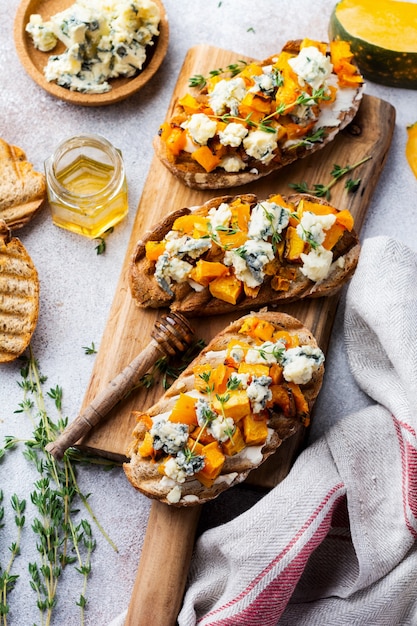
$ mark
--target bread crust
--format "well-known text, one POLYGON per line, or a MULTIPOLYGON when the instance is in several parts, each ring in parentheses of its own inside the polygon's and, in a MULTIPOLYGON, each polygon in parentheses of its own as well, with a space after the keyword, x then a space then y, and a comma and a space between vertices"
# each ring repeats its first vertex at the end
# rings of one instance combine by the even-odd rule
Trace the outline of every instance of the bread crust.
MULTIPOLYGON (((220 167, 216 167, 213 171, 208 172, 192 158, 191 154, 183 151, 174 156, 159 134, 152 140, 155 153, 163 165, 177 178, 188 187, 198 189, 222 189, 246 185, 285 167, 295 161, 313 154, 333 141, 339 132, 345 128, 354 118, 359 108, 363 93, 363 87, 360 83, 356 89, 352 89, 351 104, 347 109, 339 112, 337 116, 340 123, 336 126, 332 125, 320 124, 320 118, 313 129, 323 129, 323 137, 321 141, 310 143, 302 143, 296 147, 283 145, 269 163, 264 163, 260 160, 246 155, 245 169, 235 172, 229 172, 220 167)), ((177 100, 174 104, 172 113, 165 121, 169 123, 177 118, 184 117, 184 110, 177 100)), ((296 54, 300 51, 301 40, 294 40, 286 43, 282 50, 296 54)), ((277 55, 263 60, 259 65, 266 67, 272 65, 277 55)))
POLYGON ((29 255, 20 240, 11 236, 10 230, 4 221, 0 219, 0 362, 9 362, 14 360, 27 348, 37 324, 39 309, 39 281, 36 269, 29 255))
MULTIPOLYGON (((266 276, 260 289, 255 297, 245 295, 234 305, 212 296, 208 287, 196 292, 187 282, 175 283, 171 286, 173 294, 172 296, 159 286, 155 278, 155 263, 148 261, 145 254, 147 241, 160 241, 171 229, 176 219, 181 216, 190 214, 206 216, 211 209, 219 207, 223 203, 230 203, 239 198, 253 207, 259 200, 254 194, 240 194, 236 196, 220 196, 211 199, 199 207, 183 208, 169 214, 162 222, 151 229, 137 243, 129 265, 129 282, 132 295, 137 305, 142 308, 159 308, 168 307, 185 315, 190 316, 220 315, 232 312, 239 312, 278 304, 282 302, 291 302, 305 298, 329 296, 337 292, 345 282, 349 280, 356 268, 360 251, 359 239, 356 233, 346 231, 341 241, 337 246, 335 257, 344 256, 344 267, 334 266, 327 278, 317 283, 306 277, 301 271, 299 264, 291 264, 291 268, 295 271, 295 277, 291 282, 287 291, 275 291, 271 285, 272 276, 266 276)), ((317 198, 307 194, 292 194, 282 199, 288 202, 298 204, 302 199, 324 205, 330 205, 324 198, 317 198)))
MULTIPOLYGON (((181 499, 177 502, 171 502, 168 496, 173 484, 162 479, 158 461, 140 456, 138 449, 144 438, 146 429, 141 418, 143 412, 136 412, 137 424, 133 432, 132 442, 127 452, 130 461, 122 466, 131 485, 147 496, 175 506, 191 506, 203 503, 214 498, 227 489, 245 480, 250 471, 262 464, 268 457, 276 451, 283 441, 294 435, 303 427, 300 416, 287 416, 275 406, 270 413, 268 422, 269 434, 265 444, 258 446, 249 446, 245 450, 253 449, 251 454, 239 453, 234 456, 227 456, 219 477, 212 486, 204 486, 193 476, 188 478, 181 486, 181 499)), ((264 310, 253 314, 248 314, 232 322, 209 343, 165 393, 160 400, 146 411, 146 415, 153 417, 169 412, 179 394, 190 392, 194 387, 194 367, 208 362, 214 366, 223 361, 224 351, 230 340, 243 338, 239 332, 246 319, 253 317, 270 322, 277 331, 284 330, 292 336, 297 335, 301 346, 309 346, 314 349, 318 348, 317 343, 310 330, 297 319, 284 313, 264 310)), ((310 414, 321 387, 324 373, 324 364, 321 364, 313 374, 309 382, 300 386, 310 414)))
POLYGON ((4 220, 8 226, 14 229, 20 228, 29 222, 42 206, 46 198, 46 181, 43 173, 35 171, 31 163, 27 161, 25 152, 19 147, 9 144, 4 140, 0 138, 0 219, 4 220))

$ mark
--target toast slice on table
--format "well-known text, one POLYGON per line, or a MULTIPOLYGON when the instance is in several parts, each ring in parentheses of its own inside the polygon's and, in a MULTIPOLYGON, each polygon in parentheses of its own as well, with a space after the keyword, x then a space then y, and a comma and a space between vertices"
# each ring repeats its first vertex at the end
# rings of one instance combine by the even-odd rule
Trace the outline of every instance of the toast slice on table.
POLYGON ((363 89, 363 79, 355 63, 348 43, 340 41, 326 43, 304 39, 287 42, 281 52, 262 61, 243 62, 239 60, 225 69, 213 69, 208 76, 198 75, 190 78, 190 89, 174 102, 173 111, 161 126, 154 140, 155 153, 168 170, 189 187, 203 189, 217 189, 241 186, 265 176, 323 148, 353 119, 360 105, 363 89))
POLYGON ((39 310, 39 283, 37 271, 28 253, 19 239, 11 237, 10 230, 4 221, 0 219, 0 362, 9 362, 20 356, 29 344, 37 323, 39 310))
POLYGON ((0 219, 4 220, 9 227, 16 229, 25 225, 41 207, 46 197, 46 184, 44 174, 34 170, 33 165, 27 161, 25 152, 19 147, 9 144, 4 140, 0 138, 0 219))
POLYGON ((175 506, 190 506, 200 504, 213 498, 230 487, 245 480, 251 470, 259 466, 288 438, 309 422, 311 411, 322 384, 324 369, 324 356, 312 334, 300 321, 286 314, 264 311, 249 314, 233 322, 217 335, 180 376, 158 402, 147 410, 134 412, 137 422, 128 452, 129 462, 124 464, 124 470, 130 483, 145 495, 175 506))
POLYGON ((305 194, 293 194, 287 197, 277 194, 260 201, 254 194, 215 197, 198 207, 181 209, 172 213, 152 229, 137 243, 129 267, 129 281, 132 294, 139 307, 146 308, 168 307, 189 316, 217 315, 238 311, 250 310, 306 298, 332 295, 352 276, 357 264, 360 248, 351 213, 347 209, 339 210, 324 199, 305 194))

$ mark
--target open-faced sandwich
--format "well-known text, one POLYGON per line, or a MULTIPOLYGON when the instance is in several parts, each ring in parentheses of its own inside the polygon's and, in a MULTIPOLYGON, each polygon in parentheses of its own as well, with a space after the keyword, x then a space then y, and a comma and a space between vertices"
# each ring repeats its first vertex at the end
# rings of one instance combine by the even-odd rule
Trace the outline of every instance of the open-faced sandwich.
POLYGON ((304 194, 294 194, 286 198, 276 194, 261 202, 254 194, 215 197, 200 207, 180 209, 167 216, 164 221, 149 232, 137 244, 129 267, 129 278, 132 295, 139 306, 145 308, 168 307, 189 316, 217 315, 235 311, 247 310, 308 297, 328 296, 336 292, 353 274, 358 261, 360 246, 353 228, 354 223, 352 215, 347 209, 338 210, 323 199, 304 194))
POLYGON ((324 371, 324 356, 311 333, 300 321, 283 313, 263 311, 247 315, 233 322, 216 336, 180 376, 158 402, 146 411, 136 413, 137 424, 133 433, 133 440, 128 452, 131 461, 124 464, 125 473, 133 486, 148 496, 176 506, 196 505, 213 498, 223 491, 245 479, 250 471, 257 467, 279 447, 281 443, 309 422, 311 410, 321 387, 324 371))
POLYGON ((341 41, 326 43, 305 39, 288 42, 280 53, 263 61, 244 62, 239 60, 223 69, 212 70, 208 78, 198 74, 190 79, 190 89, 174 103, 173 113, 164 121, 154 142, 156 154, 164 165, 185 184, 194 188, 218 189, 246 184, 285 166, 324 147, 353 119, 359 107, 363 89, 363 79, 355 63, 348 43, 341 41))
POLYGON ((39 313, 39 280, 36 268, 26 249, 18 238, 12 237, 11 232, 4 220, 0 219, 0 363, 13 361, 22 354, 29 344, 36 327, 39 313))

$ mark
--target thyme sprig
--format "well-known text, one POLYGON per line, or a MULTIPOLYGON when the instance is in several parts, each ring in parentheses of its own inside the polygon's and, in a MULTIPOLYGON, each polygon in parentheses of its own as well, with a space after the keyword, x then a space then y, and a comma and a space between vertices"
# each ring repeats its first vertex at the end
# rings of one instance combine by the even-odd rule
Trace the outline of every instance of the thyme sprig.
MULTIPOLYGON (((78 520, 79 514, 78 502, 82 503, 93 522, 116 552, 118 550, 99 523, 88 502, 88 496, 82 493, 78 484, 75 465, 75 458, 69 449, 65 454, 63 461, 59 462, 45 450, 46 445, 60 434, 69 420, 62 415, 62 388, 57 386, 44 393, 43 386, 47 379, 41 374, 30 347, 29 356, 21 368, 21 380, 18 384, 23 391, 23 399, 15 413, 25 415, 30 421, 33 427, 32 437, 23 441, 11 436, 6 437, 0 456, 3 460, 6 451, 12 451, 22 442, 24 456, 34 467, 40 476, 34 483, 30 497, 37 513, 32 523, 32 530, 37 538, 36 545, 38 555, 35 561, 28 564, 31 588, 34 592, 42 626, 51 624, 54 609, 58 603, 58 592, 61 574, 67 566, 73 566, 82 578, 80 596, 74 601, 80 608, 80 623, 84 624, 85 608, 87 604, 87 580, 91 570, 91 559, 96 543, 92 535, 91 526, 87 519, 78 520), (57 420, 52 420, 47 410, 46 397, 53 401, 57 416, 57 420)), ((17 500, 13 503, 16 509, 16 524, 18 519, 23 520, 23 512, 22 503, 17 500)))
MULTIPOLYGON (((20 553, 20 549, 22 529, 25 523, 25 517, 24 513, 26 505, 26 500, 20 500, 16 494, 13 494, 10 500, 11 506, 14 512, 14 520, 17 530, 17 534, 16 538, 9 547, 10 556, 4 570, 0 563, 0 611, 1 625, 7 626, 7 616, 9 612, 8 595, 13 589, 18 579, 18 575, 12 573, 14 561, 20 553)), ((0 529, 4 527, 4 521, 3 491, 0 490, 0 529)))
MULTIPOLYGON (((372 158, 372 156, 368 155, 352 165, 341 166, 335 163, 330 174, 332 178, 327 184, 316 183, 310 189, 308 185, 305 181, 299 183, 289 183, 289 187, 301 193, 305 193, 319 197, 323 197, 329 200, 331 195, 331 188, 344 176, 372 158)), ((360 178, 353 180, 350 178, 345 182, 345 187, 348 192, 355 192, 359 187, 361 180, 360 178)))
POLYGON ((201 90, 204 89, 208 82, 211 78, 225 74, 230 74, 231 77, 233 77, 239 73, 247 64, 247 62, 243 60, 238 60, 236 63, 230 64, 223 68, 218 68, 210 71, 208 78, 200 74, 197 74, 189 78, 189 83, 188 83, 190 87, 197 88, 201 90))

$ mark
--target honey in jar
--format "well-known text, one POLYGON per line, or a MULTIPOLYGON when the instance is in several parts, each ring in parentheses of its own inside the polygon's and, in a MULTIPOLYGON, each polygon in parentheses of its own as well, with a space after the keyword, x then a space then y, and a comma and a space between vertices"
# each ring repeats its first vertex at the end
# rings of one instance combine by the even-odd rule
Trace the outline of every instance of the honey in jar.
POLYGON ((45 161, 45 169, 49 203, 54 224, 71 231, 92 238, 97 238, 124 218, 128 211, 128 196, 125 170, 121 153, 106 139, 98 135, 78 135, 59 144, 52 156, 45 161))

